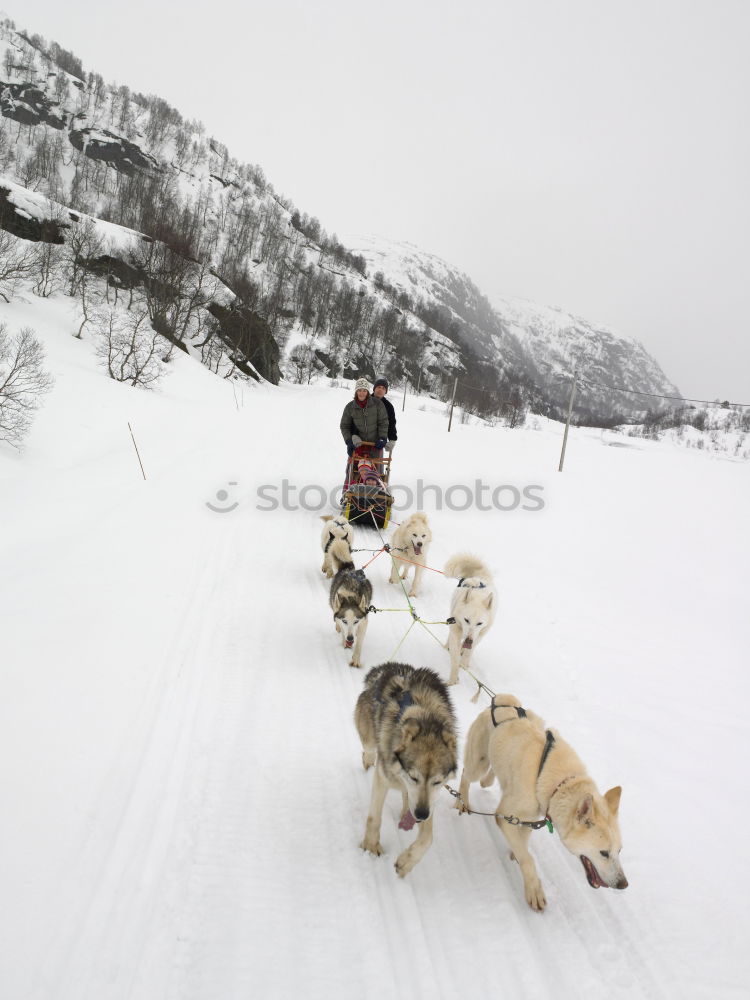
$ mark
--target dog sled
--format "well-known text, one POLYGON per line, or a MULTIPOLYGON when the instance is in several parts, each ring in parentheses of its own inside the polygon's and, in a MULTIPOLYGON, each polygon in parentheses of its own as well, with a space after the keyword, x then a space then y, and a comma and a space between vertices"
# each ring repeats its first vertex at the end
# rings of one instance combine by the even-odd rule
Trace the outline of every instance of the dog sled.
POLYGON ((376 526, 382 529, 388 527, 393 499, 388 486, 390 474, 391 457, 374 457, 374 442, 362 442, 348 459, 341 501, 342 512, 347 521, 365 526, 376 526))

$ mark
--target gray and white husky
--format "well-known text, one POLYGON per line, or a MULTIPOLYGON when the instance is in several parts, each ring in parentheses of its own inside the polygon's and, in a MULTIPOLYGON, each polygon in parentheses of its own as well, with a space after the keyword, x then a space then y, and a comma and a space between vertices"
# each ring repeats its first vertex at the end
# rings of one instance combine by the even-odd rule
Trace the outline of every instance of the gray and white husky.
POLYGON ((361 648, 367 628, 369 609, 371 605, 373 589, 363 570, 357 570, 352 562, 345 562, 338 570, 333 578, 330 589, 329 602, 333 612, 336 631, 342 635, 344 648, 353 649, 350 667, 361 667, 361 648))
POLYGON ((334 517, 326 515, 321 518, 324 522, 321 538, 321 546, 323 550, 323 561, 321 570, 330 580, 341 566, 351 562, 351 550, 353 542, 353 530, 349 522, 342 516, 334 517))
POLYGON ((464 553, 460 553, 450 558, 444 568, 445 575, 460 580, 451 600, 450 615, 452 621, 446 646, 450 654, 451 666, 449 685, 457 684, 459 667, 468 669, 473 650, 494 622, 496 596, 490 571, 477 557, 464 553))
POLYGON ((382 854, 380 831, 384 801, 389 788, 400 790, 402 797, 401 829, 411 829, 415 821, 419 824, 419 832, 415 841, 398 856, 395 866, 398 875, 404 878, 422 858, 432 843, 434 802, 443 784, 457 771, 457 740, 453 708, 444 682, 431 670, 398 663, 385 663, 369 671, 355 709, 355 721, 363 748, 362 759, 366 770, 374 765, 372 792, 362 849, 376 855, 382 854))
POLYGON ((524 824, 546 816, 554 826, 567 850, 579 857, 590 886, 623 889, 629 885, 618 860, 622 844, 618 820, 621 786, 613 787, 601 795, 578 755, 556 730, 546 729, 543 720, 533 712, 523 708, 515 695, 499 694, 493 697, 492 706, 481 712, 472 725, 466 739, 458 809, 470 812, 469 791, 471 783, 478 780, 486 788, 498 777, 502 792, 495 819, 512 851, 511 858, 518 862, 523 878, 525 898, 531 908, 543 911, 546 899, 528 843, 533 828, 524 824))

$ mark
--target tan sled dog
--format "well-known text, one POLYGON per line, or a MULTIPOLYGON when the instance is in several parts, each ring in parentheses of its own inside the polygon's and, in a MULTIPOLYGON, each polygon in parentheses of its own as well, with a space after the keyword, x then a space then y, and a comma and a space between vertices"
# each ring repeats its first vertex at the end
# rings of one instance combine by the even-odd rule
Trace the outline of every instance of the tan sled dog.
POLYGON ((432 534, 426 514, 422 512, 416 512, 397 528, 389 542, 393 553, 389 583, 398 583, 399 579, 405 581, 410 571, 415 571, 408 597, 417 597, 423 571, 432 538, 432 534))
POLYGON ((459 668, 469 668, 473 650, 491 626, 494 620, 496 601, 492 578, 489 569, 476 557, 463 552, 450 558, 444 568, 445 575, 460 580, 452 598, 449 617, 452 621, 446 646, 450 654, 451 662, 450 685, 457 684, 459 668))
POLYGON ((617 816, 621 793, 619 785, 601 796, 580 759, 555 730, 545 730, 543 720, 532 712, 522 708, 517 698, 507 695, 494 695, 492 706, 481 713, 471 726, 467 737, 458 808, 469 813, 469 786, 479 779, 485 788, 492 783, 493 773, 499 779, 502 794, 496 813, 496 821, 512 850, 511 857, 519 863, 523 877, 526 901, 534 910, 544 910, 546 900, 534 861, 528 849, 531 823, 545 816, 553 824, 566 848, 580 858, 589 884, 593 887, 627 888, 628 883, 619 862, 621 839, 617 816))
POLYGON ((334 517, 327 515, 320 518, 325 522, 321 537, 321 546, 323 550, 323 562, 321 570, 330 580, 344 564, 351 562, 351 549, 354 537, 352 527, 343 516, 334 517))
POLYGON ((416 821, 420 828, 416 840, 400 854, 395 864, 397 874, 403 878, 420 861, 432 843, 433 807, 442 785, 456 770, 457 741, 453 708, 445 685, 435 673, 427 668, 416 669, 406 664, 385 663, 369 671, 355 709, 355 721, 363 748, 362 760, 366 770, 374 765, 372 792, 362 849, 376 855, 383 854, 380 838, 383 805, 389 788, 401 791, 402 810, 399 828, 410 830, 416 821))

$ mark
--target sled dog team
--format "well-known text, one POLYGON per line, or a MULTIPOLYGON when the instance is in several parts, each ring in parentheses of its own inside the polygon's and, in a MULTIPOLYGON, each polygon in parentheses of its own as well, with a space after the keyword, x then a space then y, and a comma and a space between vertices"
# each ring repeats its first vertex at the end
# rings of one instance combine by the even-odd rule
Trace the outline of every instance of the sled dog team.
MULTIPOLYGON (((494 816, 521 870, 526 901, 532 909, 542 911, 547 903, 528 843, 532 830, 548 824, 557 831, 564 846, 580 859, 589 886, 625 889, 628 884, 618 859, 622 847, 617 814, 622 789, 618 786, 601 795, 572 746, 511 694, 497 694, 471 725, 465 741, 463 768, 455 807, 470 814, 470 785, 478 780, 484 788, 498 780, 502 794, 494 816)), ((389 661, 368 671, 353 714, 361 742, 364 769, 374 768, 371 799, 361 848, 375 855, 383 854, 380 832, 384 801, 390 788, 402 795, 400 829, 419 827, 416 839, 396 858, 396 873, 404 878, 422 858, 432 843, 434 803, 445 783, 457 774, 457 725, 446 683, 432 670, 389 661)), ((343 517, 324 518, 322 571, 331 580, 329 600, 337 633, 342 635, 344 648, 352 650, 350 665, 358 668, 374 590, 363 570, 356 570, 352 559, 353 529, 343 517)), ((450 655, 449 685, 457 684, 459 668, 468 669, 474 648, 493 624, 497 599, 490 571, 477 557, 461 553, 448 560, 443 573, 458 580, 450 605, 447 649, 450 655)), ((413 569, 409 598, 417 596, 432 537, 426 514, 418 512, 400 525, 391 539, 391 583, 404 583, 413 569)))

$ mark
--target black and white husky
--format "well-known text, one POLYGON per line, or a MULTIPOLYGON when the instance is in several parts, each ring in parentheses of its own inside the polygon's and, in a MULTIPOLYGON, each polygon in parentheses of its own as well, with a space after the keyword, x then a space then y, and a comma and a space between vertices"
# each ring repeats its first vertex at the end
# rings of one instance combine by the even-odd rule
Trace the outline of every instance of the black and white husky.
POLYGON ((419 823, 419 832, 414 842, 398 856, 395 866, 398 875, 404 878, 422 858, 432 843, 434 805, 442 786, 456 771, 457 743, 455 716, 449 695, 443 681, 429 668, 416 669, 409 665, 390 662, 369 670, 355 709, 355 722, 363 747, 362 760, 366 770, 374 765, 372 790, 362 849, 376 855, 383 854, 380 836, 383 805, 389 788, 401 791, 402 801, 400 828, 408 830, 419 823))
POLYGON ((372 585, 365 575, 364 570, 356 570, 352 561, 343 564, 333 578, 330 590, 329 601, 334 617, 334 622, 337 632, 342 634, 344 648, 353 649, 350 667, 361 667, 361 650, 368 623, 368 615, 372 599, 372 585))
POLYGON ((321 547, 323 551, 323 561, 321 570, 329 579, 333 577, 340 567, 351 562, 351 549, 353 542, 353 529, 343 516, 334 517, 327 515, 321 518, 325 522, 321 537, 321 547))

